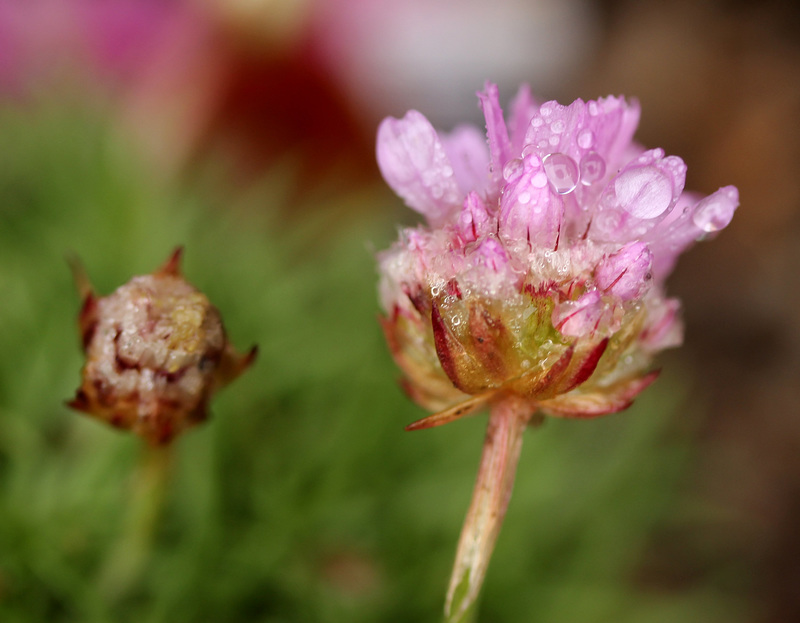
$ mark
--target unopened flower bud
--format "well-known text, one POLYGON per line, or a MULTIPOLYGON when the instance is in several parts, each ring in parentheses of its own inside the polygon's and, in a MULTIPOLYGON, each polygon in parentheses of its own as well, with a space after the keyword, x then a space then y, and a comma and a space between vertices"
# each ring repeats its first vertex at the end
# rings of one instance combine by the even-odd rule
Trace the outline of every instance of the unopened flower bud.
POLYGON ((255 360, 256 347, 245 355, 237 354, 227 339, 219 312, 206 297, 183 278, 180 269, 181 248, 177 248, 162 268, 151 274, 135 277, 107 297, 96 297, 84 276, 76 274, 84 299, 79 319, 82 341, 87 360, 82 373, 84 382, 68 405, 118 427, 131 430, 154 445, 167 443, 184 430, 206 419, 208 401, 214 392, 241 374, 255 360))

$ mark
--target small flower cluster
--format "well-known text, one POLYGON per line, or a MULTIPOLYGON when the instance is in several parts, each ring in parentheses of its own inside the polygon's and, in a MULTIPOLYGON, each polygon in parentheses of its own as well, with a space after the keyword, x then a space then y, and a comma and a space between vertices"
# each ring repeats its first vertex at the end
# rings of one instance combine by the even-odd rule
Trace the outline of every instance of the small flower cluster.
POLYGON ((512 102, 510 114, 504 118, 496 85, 488 84, 478 96, 486 121, 486 136, 475 127, 463 126, 448 134, 438 134, 422 114, 410 110, 403 119, 386 118, 378 130, 377 157, 382 174, 394 191, 427 219, 427 225, 402 231, 399 240, 380 256, 380 298, 386 313, 384 328, 392 353, 405 375, 405 387, 417 402, 438 414, 420 422, 418 427, 442 424, 511 395, 529 402, 532 410, 558 416, 591 417, 622 410, 655 378, 647 370, 655 353, 682 340, 678 301, 665 297, 664 282, 680 254, 696 241, 709 237, 729 223, 738 204, 738 191, 729 185, 704 198, 684 191, 686 167, 682 160, 659 149, 646 150, 632 140, 639 118, 639 104, 612 97, 564 106, 554 102, 536 103, 524 86, 512 102))

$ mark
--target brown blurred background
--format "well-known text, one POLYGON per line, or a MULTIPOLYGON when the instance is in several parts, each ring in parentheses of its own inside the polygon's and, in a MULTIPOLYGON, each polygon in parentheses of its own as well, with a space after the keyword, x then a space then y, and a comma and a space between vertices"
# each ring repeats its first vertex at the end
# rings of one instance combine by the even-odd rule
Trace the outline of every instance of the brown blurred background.
POLYGON ((800 619, 800 388, 800 292, 797 286, 800 257, 800 192, 795 182, 800 154, 800 22, 797 8, 781 2, 606 2, 604 37, 589 71, 578 81, 589 91, 634 93, 642 100, 643 116, 638 139, 682 156, 689 166, 687 186, 707 193, 728 182, 738 186, 742 203, 730 228, 711 245, 699 245, 682 259, 670 282, 671 291, 683 298, 687 335, 683 352, 691 362, 694 395, 707 402, 708 418, 702 425, 700 453, 686 486, 687 492, 723 511, 727 519, 710 534, 695 534, 696 560, 671 560, 668 534, 657 554, 662 581, 690 582, 705 572, 700 561, 728 562, 731 568, 748 568, 762 611, 757 620, 781 623, 800 619))

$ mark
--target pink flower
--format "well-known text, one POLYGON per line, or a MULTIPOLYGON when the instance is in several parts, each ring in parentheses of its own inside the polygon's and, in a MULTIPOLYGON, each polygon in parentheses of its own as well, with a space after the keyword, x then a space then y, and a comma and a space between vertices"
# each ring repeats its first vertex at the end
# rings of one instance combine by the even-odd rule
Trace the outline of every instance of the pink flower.
POLYGON ((410 430, 440 425, 489 407, 491 414, 481 469, 456 560, 445 610, 458 617, 474 602, 510 494, 521 432, 537 413, 569 417, 593 417, 622 410, 657 376, 648 370, 655 352, 681 343, 678 301, 665 297, 664 282, 681 253, 698 240, 710 238, 729 223, 738 204, 738 191, 730 185, 704 198, 684 192, 686 164, 660 149, 646 150, 632 140, 639 118, 639 105, 614 96, 565 106, 552 102, 537 104, 523 86, 505 117, 493 84, 477 95, 486 121, 486 143, 477 141, 478 129, 462 127, 450 134, 438 134, 421 113, 412 110, 402 119, 385 119, 378 129, 377 162, 386 181, 428 224, 407 234, 380 256, 381 300, 387 316, 383 326, 394 358, 405 374, 410 396, 436 413, 409 426, 410 430))
POLYGON ((165 63, 183 52, 188 38, 196 38, 202 27, 201 13, 185 0, 166 2, 158 0, 39 0, 35 2, 0 2, 0 95, 21 94, 50 81, 64 80, 63 72, 84 73, 112 87, 137 82, 156 65, 165 63))
POLYGON ((686 167, 682 160, 659 149, 646 150, 632 141, 639 117, 639 105, 614 96, 565 106, 552 102, 537 104, 523 86, 505 118, 495 85, 489 84, 477 97, 486 121, 486 141, 479 141, 479 130, 465 125, 450 134, 438 133, 421 113, 412 110, 402 119, 386 118, 378 129, 377 160, 386 181, 409 206, 425 217, 428 225, 404 236, 415 244, 398 243, 380 256, 382 304, 391 318, 402 310, 402 326, 390 325, 387 330, 416 332, 431 351, 423 377, 447 380, 436 398, 421 401, 432 409, 481 396, 488 405, 493 394, 515 391, 534 401, 538 409, 564 413, 557 405, 579 394, 597 393, 612 412, 628 404, 632 395, 622 386, 634 387, 661 342, 652 337, 664 331, 665 317, 679 330, 675 303, 664 296, 664 280, 683 250, 727 226, 739 201, 735 187, 726 187, 705 198, 684 192, 686 167), (502 327, 503 339, 492 339, 493 357, 483 356, 487 342, 475 342, 476 317, 487 318, 492 327, 502 327), (573 362, 544 386, 538 379, 561 355, 573 362), (580 384, 569 381, 571 371, 583 357, 593 368, 583 370, 580 384), (591 359, 592 352, 610 339, 619 342, 608 356, 591 359), (625 402, 610 394, 608 379, 615 379, 625 402), (447 295, 441 284, 454 284, 459 296, 447 295), (635 370, 625 362, 636 360, 635 370))
POLYGON ((427 344, 424 374, 410 373, 411 363, 398 352, 393 353, 409 377, 437 378, 437 393, 417 392, 423 405, 436 409, 479 397, 487 405, 494 395, 514 390, 532 400, 537 409, 564 415, 563 402, 573 403, 576 395, 594 395, 591 415, 619 410, 631 402, 630 388, 636 386, 661 341, 653 338, 664 332, 665 317, 670 319, 670 335, 680 335, 675 303, 664 296, 664 281, 681 253, 695 241, 711 236, 729 223, 739 201, 736 189, 730 185, 705 198, 683 192, 686 164, 660 149, 646 150, 632 140, 639 118, 639 105, 614 96, 563 106, 555 102, 536 103, 523 86, 505 117, 498 101, 497 88, 489 83, 478 96, 486 121, 486 142, 478 141, 479 131, 466 125, 449 134, 439 134, 421 113, 412 110, 403 119, 386 119, 378 129, 377 159, 384 178, 408 205, 424 216, 429 226, 417 229, 380 256, 383 306, 391 318, 401 309, 403 321, 387 324, 387 330, 418 335, 414 345, 427 344), (503 334, 490 337, 491 348, 475 334, 481 317, 503 334), (593 357, 609 340, 617 342, 612 355, 593 357), (551 367, 562 357, 569 359, 563 371, 551 367), (447 294, 443 284, 453 284, 458 296, 447 294), (571 375, 577 366, 582 369, 578 385, 571 375), (552 373, 545 385, 539 377, 552 373), (607 379, 615 379, 616 395, 607 379))

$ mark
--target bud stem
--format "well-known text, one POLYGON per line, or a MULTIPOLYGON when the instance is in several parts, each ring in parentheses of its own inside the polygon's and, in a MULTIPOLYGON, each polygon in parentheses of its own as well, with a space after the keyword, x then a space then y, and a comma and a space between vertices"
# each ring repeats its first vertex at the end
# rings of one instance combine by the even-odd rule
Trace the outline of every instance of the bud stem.
POLYGON ((470 506, 462 530, 446 599, 445 610, 446 623, 465 623, 472 619, 473 611, 511 495, 520 453, 523 433, 535 410, 535 406, 524 400, 514 396, 507 396, 492 405, 481 460, 470 506))
POLYGON ((138 470, 134 475, 125 525, 122 529, 119 541, 112 547, 98 578, 98 586, 111 602, 123 598, 138 580, 150 554, 155 531, 164 504, 170 467, 172 446, 168 444, 159 446, 144 443, 138 470))

